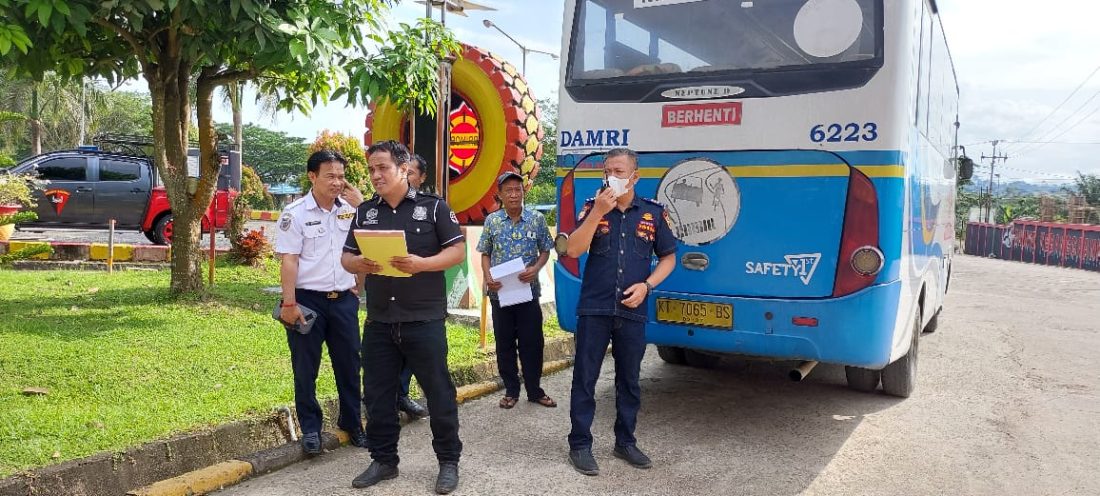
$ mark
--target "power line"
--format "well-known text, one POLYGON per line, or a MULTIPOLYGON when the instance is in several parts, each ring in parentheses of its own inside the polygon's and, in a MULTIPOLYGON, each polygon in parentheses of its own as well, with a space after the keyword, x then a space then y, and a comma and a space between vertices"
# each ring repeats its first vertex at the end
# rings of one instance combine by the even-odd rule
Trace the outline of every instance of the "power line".
POLYGON ((1030 130, 1021 136, 1021 139, 1025 139, 1031 136, 1032 133, 1036 130, 1059 110, 1100 70, 1100 65, 1098 65, 1062 102, 1037 124, 1030 130))
MULTIPOLYGON (((1070 126, 1057 135, 1053 137, 1051 141, 1056 140, 1062 136, 1087 120, 1100 111, 1100 106, 1097 107, 1070 126)), ((1048 143, 1044 143, 1035 146, 1031 149, 1022 151, 1017 153, 1017 156, 1035 151, 1045 146, 1048 143)), ((1093 96, 1100 95, 1100 90, 1093 96)))
MULTIPOLYGON (((1060 126, 1076 116, 1081 112, 1087 109, 1089 104, 1100 95, 1100 88, 1095 92, 1082 104, 1075 110, 1068 115, 1057 124, 1044 133, 1037 137, 1037 141, 1047 141, 1046 137, 1055 132, 1060 126)), ((1025 151, 1030 152, 1044 145, 1026 145, 1014 151, 1015 155, 1022 155, 1025 151)), ((1085 118, 1078 121, 1062 132, 1050 139, 1052 141, 1056 139, 1075 127, 1096 112, 1095 108, 1092 113, 1088 114, 1085 118)))

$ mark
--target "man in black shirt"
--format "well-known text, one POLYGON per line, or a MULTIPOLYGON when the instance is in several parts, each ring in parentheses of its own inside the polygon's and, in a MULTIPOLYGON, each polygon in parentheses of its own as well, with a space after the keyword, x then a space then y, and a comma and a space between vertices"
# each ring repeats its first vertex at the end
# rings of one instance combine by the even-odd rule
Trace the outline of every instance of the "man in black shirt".
POLYGON ((367 314, 362 343, 364 398, 368 409, 367 442, 373 461, 365 471, 353 480, 352 487, 363 488, 397 476, 399 459, 397 453, 400 430, 395 401, 398 394, 399 374, 404 363, 411 367, 427 398, 434 446, 440 467, 435 489, 440 495, 452 492, 458 485, 458 464, 462 447, 458 434, 456 392, 447 367, 447 342, 444 322, 446 311, 445 270, 461 262, 465 256, 465 240, 455 215, 443 200, 433 195, 419 192, 409 186, 407 179, 410 156, 405 146, 394 141, 382 141, 368 148, 368 171, 377 195, 359 206, 340 261, 345 269, 356 274, 365 274, 367 314), (389 263, 411 277, 389 277, 376 274, 383 268, 380 262, 362 257, 354 235, 355 229, 404 231, 409 256, 392 258, 389 263))

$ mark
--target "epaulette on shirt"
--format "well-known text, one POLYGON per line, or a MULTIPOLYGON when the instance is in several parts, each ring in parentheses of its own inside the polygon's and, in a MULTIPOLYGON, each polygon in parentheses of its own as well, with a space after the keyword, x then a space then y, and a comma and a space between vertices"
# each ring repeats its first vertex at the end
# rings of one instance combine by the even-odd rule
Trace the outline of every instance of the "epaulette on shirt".
POLYGON ((433 193, 425 192, 417 192, 417 196, 424 196, 433 199, 441 200, 443 198, 433 193))
POLYGON ((303 203, 306 199, 306 195, 301 197, 291 202, 285 207, 284 206, 284 211, 287 210, 294 208, 298 206, 303 203))
POLYGON ((662 208, 666 207, 662 203, 650 198, 642 197, 642 200, 649 203, 657 206, 662 208))

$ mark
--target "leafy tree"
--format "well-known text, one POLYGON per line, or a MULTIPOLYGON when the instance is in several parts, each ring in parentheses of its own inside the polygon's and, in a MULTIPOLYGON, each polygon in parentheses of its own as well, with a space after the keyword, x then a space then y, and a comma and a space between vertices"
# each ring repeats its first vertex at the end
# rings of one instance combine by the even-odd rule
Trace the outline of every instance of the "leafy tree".
POLYGON ((273 197, 266 189, 263 183, 252 166, 242 165, 241 196, 250 208, 261 210, 274 210, 274 201, 273 197))
MULTIPOLYGON (((284 132, 271 130, 257 125, 247 124, 242 127, 243 142, 248 145, 242 156, 244 161, 251 165, 263 183, 276 184, 296 179, 304 170, 309 147, 304 138, 289 136, 284 132)), ((232 125, 219 123, 216 127, 219 133, 232 133, 232 125)))
POLYGON ((1096 207, 1100 207, 1100 176, 1093 174, 1084 174, 1078 170, 1078 177, 1074 179, 1074 187, 1073 192, 1085 198, 1089 205, 1096 207))
MULTIPOLYGON (((369 181, 365 151, 361 142, 358 138, 338 132, 334 132, 326 129, 322 131, 308 149, 308 154, 323 150, 329 150, 336 151, 342 154, 348 162, 345 172, 346 180, 361 190, 365 197, 369 197, 373 189, 369 181)), ((305 170, 305 159, 298 168, 300 174, 299 179, 303 194, 308 193, 311 186, 305 170)))
POLYGON ((540 160, 539 170, 534 182, 535 186, 545 184, 556 185, 557 147, 557 104, 551 99, 540 99, 538 103, 542 117, 542 125, 544 129, 544 137, 542 141, 543 149, 543 154, 540 160))
MULTIPOLYGON (((40 80, 47 71, 55 71, 65 80, 91 75, 103 77, 110 83, 141 76, 148 85, 152 100, 154 160, 167 189, 174 217, 171 288, 175 292, 190 292, 202 289, 201 255, 199 250, 200 220, 215 191, 219 168, 212 108, 215 90, 230 83, 256 80, 262 93, 276 96, 281 108, 308 112, 317 102, 328 102, 330 95, 346 96, 350 104, 364 103, 380 89, 377 65, 367 54, 367 40, 385 44, 378 32, 381 11, 391 3, 385 0, 287 0, 269 3, 250 0, 0 0, 0 56, 22 74, 40 80), (193 109, 197 118, 200 155, 198 178, 188 178, 187 151, 193 109)), ((408 52, 408 56, 433 55, 414 64, 433 74, 438 51, 408 52)), ((442 37, 446 34, 435 24, 421 23, 442 37)), ((424 95, 434 101, 434 91, 424 95)))
MULTIPOLYGON (((401 22, 398 30, 389 31, 384 38, 372 34, 371 39, 380 45, 379 53, 369 60, 357 62, 351 68, 364 79, 352 83, 348 91, 353 98, 359 91, 387 100, 399 108, 408 109, 407 114, 412 115, 414 110, 420 115, 435 116, 438 87, 438 58, 459 53, 462 47, 442 26, 427 19, 421 19, 415 27, 401 22)), ((409 126, 409 147, 415 148, 415 126, 409 126)), ((342 96, 344 88, 336 89, 335 97, 342 96)))

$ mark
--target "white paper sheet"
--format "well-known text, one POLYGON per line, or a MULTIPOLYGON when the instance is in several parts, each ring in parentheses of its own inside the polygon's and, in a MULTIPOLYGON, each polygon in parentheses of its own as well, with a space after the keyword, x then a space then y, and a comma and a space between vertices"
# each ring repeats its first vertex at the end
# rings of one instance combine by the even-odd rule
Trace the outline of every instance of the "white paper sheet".
POLYGON ((519 280, 519 274, 526 269, 522 258, 516 258, 490 268, 490 274, 493 279, 501 283, 502 287, 497 293, 501 308, 521 303, 530 302, 533 298, 533 291, 530 283, 524 283, 519 280))

